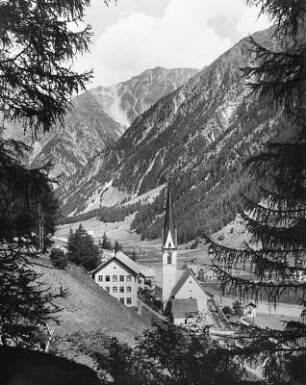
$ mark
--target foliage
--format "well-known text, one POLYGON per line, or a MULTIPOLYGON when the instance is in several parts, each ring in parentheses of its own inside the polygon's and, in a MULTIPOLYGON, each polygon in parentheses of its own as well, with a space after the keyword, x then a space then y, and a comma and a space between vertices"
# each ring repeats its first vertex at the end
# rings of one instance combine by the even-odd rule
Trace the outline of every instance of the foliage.
POLYGON ((53 194, 53 188, 47 174, 48 169, 25 169, 23 161, 23 157, 30 149, 26 146, 13 140, 3 140, 0 134, 0 231, 0 241, 12 242, 14 238, 26 237, 32 240, 37 247, 39 228, 39 216, 43 214, 43 221, 42 226, 44 230, 45 244, 48 245, 49 235, 54 233, 55 227, 57 207, 57 202, 53 194))
MULTIPOLYGON (((141 205, 140 203, 137 203, 129 205, 123 205, 111 207, 101 207, 98 209, 92 210, 85 213, 73 216, 61 218, 59 222, 61 224, 73 223, 79 221, 84 221, 94 217, 98 217, 101 222, 115 222, 122 221, 128 216, 134 213, 140 209, 141 205)), ((73 203, 76 204, 76 202, 73 203)))
POLYGON ((112 250, 113 249, 111 241, 107 236, 105 232, 104 233, 102 239, 102 246, 101 244, 102 249, 108 250, 112 250))
POLYGON ((56 202, 53 196, 52 181, 48 176, 49 166, 39 169, 30 169, 26 167, 28 147, 18 141, 4 138, 6 128, 20 129, 20 125, 34 137, 41 131, 48 131, 54 123, 61 119, 70 106, 70 98, 72 94, 84 88, 86 81, 90 79, 91 73, 78 74, 72 70, 71 62, 77 54, 87 50, 90 36, 89 26, 81 28, 84 11, 90 0, 45 1, 11 0, 0 2, 0 109, 1 121, 0 144, 0 232, 1 262, 0 266, 1 280, 0 296, 1 328, 1 344, 35 345, 38 339, 37 335, 47 320, 54 318, 54 314, 59 310, 52 302, 52 296, 39 281, 40 277, 32 268, 31 261, 34 256, 33 245, 37 245, 37 228, 44 229, 45 236, 54 231, 56 202))
POLYGON ((68 257, 64 252, 63 250, 55 248, 52 248, 50 254, 50 259, 53 266, 59 269, 64 269, 67 265, 68 261, 68 257))
POLYGON ((132 347, 118 342, 116 338, 101 336, 97 333, 93 336, 77 336, 74 341, 82 351, 85 351, 93 357, 103 375, 103 384, 113 383, 117 385, 126 384, 141 385, 148 384, 181 385, 186 384, 197 385, 246 384, 243 379, 244 369, 236 363, 234 357, 230 351, 221 347, 217 341, 210 338, 206 329, 199 335, 186 332, 183 328, 172 325, 157 325, 151 330, 144 333, 137 341, 136 346, 132 347))
MULTIPOLYGON (((306 202, 305 178, 306 172, 305 154, 306 150, 306 109, 305 66, 304 62, 306 53, 305 28, 306 8, 303 0, 292 1, 266 0, 249 0, 248 4, 256 4, 276 22, 275 36, 280 42, 280 48, 273 51, 253 41, 253 50, 257 57, 257 66, 244 68, 244 74, 250 78, 250 85, 255 95, 277 111, 282 120, 282 129, 276 139, 268 143, 264 151, 250 159, 247 163, 249 173, 260 187, 261 202, 248 197, 244 197, 246 210, 242 215, 247 229, 252 236, 251 242, 244 249, 236 250, 219 245, 208 239, 210 252, 222 276, 221 290, 226 294, 242 295, 256 300, 266 298, 277 306, 278 299, 285 293, 291 293, 297 297, 304 308, 301 316, 305 315, 306 283, 298 279, 299 274, 306 274, 305 248, 306 202), (249 280, 233 274, 236 268, 243 268, 253 275, 249 280)), ((288 384, 294 380, 302 384, 302 371, 293 375, 292 368, 305 358, 305 344, 306 332, 305 317, 295 322, 287 322, 285 330, 264 330, 254 327, 244 331, 250 338, 241 352, 242 359, 252 361, 263 368, 263 383, 276 384, 288 384)))
POLYGON ((116 253, 121 250, 122 250, 122 246, 116 239, 114 247, 115 253, 116 253))
POLYGON ((45 323, 50 320, 56 321, 56 314, 60 309, 54 304, 53 300, 56 296, 49 295, 47 288, 41 280, 41 275, 35 272, 32 266, 31 259, 37 255, 31 249, 31 245, 21 242, 13 246, 2 245, 0 251, 0 276, 1 280, 0 295, 0 305, 1 345, 15 345, 31 347, 40 347, 41 340, 40 331, 45 329, 45 323))
POLYGON ((77 265, 82 265, 86 270, 91 270, 96 268, 98 264, 98 259, 99 251, 97 245, 95 245, 94 241, 91 235, 89 235, 81 223, 74 233, 71 229, 68 240, 68 259, 77 265))
POLYGON ((37 128, 41 126, 47 131, 68 108, 71 94, 83 88, 90 77, 90 73, 79 74, 73 71, 65 64, 72 60, 77 53, 87 50, 90 36, 90 29, 87 25, 81 30, 73 32, 72 25, 77 25, 82 20, 84 13, 84 7, 89 5, 89 0, 71 0, 64 2, 56 0, 51 3, 44 1, 30 2, 26 0, 15 0, 7 2, 1 2, 0 7, 0 42, 1 46, 0 63, 0 108, 6 120, 21 120, 26 125, 37 128))

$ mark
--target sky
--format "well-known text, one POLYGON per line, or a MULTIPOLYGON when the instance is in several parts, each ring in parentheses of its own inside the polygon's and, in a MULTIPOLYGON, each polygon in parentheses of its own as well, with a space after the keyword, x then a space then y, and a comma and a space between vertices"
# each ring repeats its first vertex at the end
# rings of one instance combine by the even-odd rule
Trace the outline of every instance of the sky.
POLYGON ((241 39, 249 34, 267 28, 272 24, 265 16, 258 17, 258 8, 246 6, 245 0, 111 0, 109 6, 105 5, 103 0, 92 0, 85 17, 85 22, 91 25, 93 34, 90 52, 77 58, 75 65, 79 71, 94 69, 94 78, 89 87, 113 85, 137 75, 147 69, 159 66, 167 68, 173 68, 186 67, 200 69, 209 64, 241 39))

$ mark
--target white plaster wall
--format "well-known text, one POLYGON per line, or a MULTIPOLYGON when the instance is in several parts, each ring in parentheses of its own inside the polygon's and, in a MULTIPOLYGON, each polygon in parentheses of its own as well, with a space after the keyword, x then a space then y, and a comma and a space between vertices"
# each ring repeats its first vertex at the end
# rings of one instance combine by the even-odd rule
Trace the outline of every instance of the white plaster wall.
POLYGON ((137 275, 132 273, 131 271, 125 268, 120 264, 115 261, 111 261, 110 263, 103 267, 97 272, 95 273, 94 278, 95 282, 104 289, 108 286, 110 289, 109 294, 119 300, 119 298, 124 298, 124 304, 129 307, 132 306, 137 306, 137 292, 138 286, 137 275), (127 304, 126 298, 131 298, 131 304, 127 304), (108 274, 110 277, 110 281, 106 283, 106 277, 108 274), (113 281, 113 275, 117 275, 117 282, 113 281), (131 280, 129 283, 127 280, 127 275, 131 275, 131 280), (124 277, 124 281, 120 283, 120 275, 124 277), (124 287, 124 293, 120 293, 120 287, 124 287), (127 293, 127 287, 131 287, 131 293, 127 293), (113 292, 113 287, 117 287, 117 292, 113 292), (99 276, 102 276, 102 282, 99 281, 99 276))
POLYGON ((198 310, 201 311, 206 311, 208 310, 207 301, 208 297, 199 286, 195 280, 191 275, 186 281, 180 290, 176 295, 175 298, 178 299, 190 298, 194 298, 197 300, 198 310))
POLYGON ((174 325, 180 326, 178 325, 185 325, 185 318, 175 318, 173 321, 174 325))
POLYGON ((171 293, 176 283, 176 274, 177 268, 176 264, 177 256, 177 251, 169 251, 165 250, 163 254, 163 268, 162 272, 163 276, 162 285, 162 299, 165 307, 170 297, 171 293), (167 264, 167 256, 168 252, 171 252, 172 256, 172 264, 167 264))

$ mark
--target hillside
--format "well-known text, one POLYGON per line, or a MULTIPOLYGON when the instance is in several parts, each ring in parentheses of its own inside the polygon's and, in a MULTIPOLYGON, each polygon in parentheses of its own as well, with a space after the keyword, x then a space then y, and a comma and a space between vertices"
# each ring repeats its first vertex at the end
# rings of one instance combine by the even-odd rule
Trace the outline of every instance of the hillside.
POLYGON ((40 133, 34 142, 30 137, 24 139, 33 146, 33 151, 30 160, 31 167, 37 167, 49 162, 53 163, 52 174, 58 178, 63 188, 67 188, 65 184, 67 178, 72 177, 86 166, 92 159, 100 157, 102 152, 107 148, 114 144, 137 116, 146 110, 159 99, 177 88, 198 71, 194 69, 167 69, 159 67, 145 71, 127 81, 109 87, 100 86, 85 92, 72 99, 72 108, 65 116, 63 124, 57 124, 49 134, 40 133))
POLYGON ((47 287, 51 287, 51 292, 55 294, 59 293, 61 287, 68 290, 69 294, 66 298, 56 298, 55 303, 63 309, 59 314, 60 325, 51 325, 54 330, 54 336, 61 342, 58 349, 67 350, 66 342, 68 336, 77 332, 86 332, 100 331, 110 336, 115 336, 122 342, 132 343, 137 335, 150 327, 151 321, 145 316, 139 316, 136 311, 129 309, 121 304, 102 289, 96 285, 89 275, 85 273, 79 268, 71 264, 64 270, 55 269, 50 263, 48 259, 40 259, 34 262, 34 269, 38 272, 43 274, 41 281, 45 282, 47 287))
MULTIPOLYGON (((115 145, 81 172, 71 181, 68 193, 62 190, 59 195, 63 203, 62 208, 64 215, 75 215, 87 211, 90 203, 95 198, 99 205, 105 206, 105 197, 110 195, 119 197, 112 205, 125 202, 162 185, 168 180, 172 181, 177 215, 179 242, 185 242, 201 235, 203 231, 213 233, 232 220, 241 204, 240 197, 241 193, 256 196, 256 189, 242 171, 244 161, 263 147, 267 140, 277 134, 279 119, 263 100, 257 100, 252 96, 246 80, 242 75, 241 68, 254 64, 254 57, 251 53, 252 44, 249 38, 245 38, 193 77, 186 83, 175 91, 160 100, 148 110, 138 117, 115 145), (97 166, 94 177, 88 178, 89 171, 97 166)), ((158 237, 162 228, 163 196, 159 195, 154 204, 145 206, 136 216, 133 227, 146 238, 158 237)), ((256 33, 253 37, 264 46, 277 48, 277 43, 273 37, 273 28, 256 33)))
POLYGON ((191 68, 180 68, 168 69, 161 67, 156 67, 147 70, 136 76, 126 81, 114 85, 110 87, 105 87, 101 86, 89 91, 95 98, 107 114, 115 121, 121 124, 127 128, 136 118, 147 110, 165 95, 169 94, 188 81, 190 77, 194 76, 199 71, 191 68))

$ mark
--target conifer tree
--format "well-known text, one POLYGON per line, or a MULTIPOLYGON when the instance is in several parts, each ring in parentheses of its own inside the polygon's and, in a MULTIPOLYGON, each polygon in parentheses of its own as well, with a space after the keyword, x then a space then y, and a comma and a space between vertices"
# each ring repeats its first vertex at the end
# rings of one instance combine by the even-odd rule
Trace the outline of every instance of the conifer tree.
POLYGON ((104 232, 102 240, 102 248, 106 250, 112 250, 112 246, 111 241, 107 236, 108 235, 104 232))
POLYGON ((52 199, 52 181, 48 177, 48 168, 40 169, 28 169, 22 159, 29 148, 17 140, 4 138, 4 132, 9 126, 29 132, 35 137, 39 131, 48 131, 55 122, 62 120, 64 114, 70 106, 71 95, 84 88, 91 76, 90 72, 80 74, 74 71, 71 63, 76 54, 87 51, 90 37, 90 27, 82 24, 85 7, 89 5, 90 0, 33 0, 0 1, 0 183, 0 334, 1 344, 35 345, 37 333, 44 325, 46 321, 53 318, 58 309, 52 302, 46 287, 39 283, 40 277, 31 267, 32 258, 37 256, 33 248, 34 240, 32 236, 33 228, 37 226, 37 205, 41 203, 45 216, 44 225, 54 227, 54 209, 52 199))
POLYGON ((88 234, 84 228, 81 223, 74 233, 71 230, 68 240, 68 257, 70 261, 78 265, 84 266, 83 267, 88 270, 91 270, 97 267, 98 261, 98 255, 99 253, 97 245, 95 245, 92 236, 88 234))
POLYGON ((306 240, 305 236, 306 224, 306 97, 306 64, 306 37, 305 28, 306 8, 304 0, 289 1, 277 0, 248 0, 247 4, 259 6, 261 13, 266 13, 275 23, 274 37, 277 43, 274 50, 265 48, 253 40, 257 62, 256 66, 243 69, 244 73, 250 79, 250 86, 257 97, 265 100, 269 108, 275 108, 275 124, 282 124, 285 128, 275 140, 268 143, 264 151, 247 162, 248 171, 261 186, 261 202, 255 202, 245 197, 246 210, 241 214, 251 237, 250 242, 241 250, 223 246, 208 240, 210 253, 222 276, 221 289, 223 293, 266 300, 276 304, 282 295, 287 294, 295 297, 304 308, 300 319, 295 322, 288 322, 282 331, 252 327, 244 331, 251 337, 240 352, 242 359, 253 360, 263 369, 263 382, 271 384, 305 383, 306 359, 305 349, 306 329, 305 319, 306 289, 306 282, 298 278, 306 274, 306 240), (234 274, 235 268, 246 269, 252 272, 253 278, 248 280, 241 275, 234 274))

